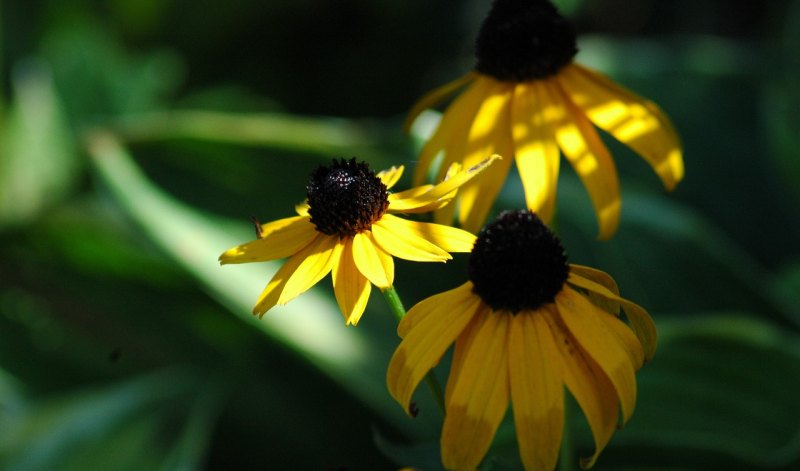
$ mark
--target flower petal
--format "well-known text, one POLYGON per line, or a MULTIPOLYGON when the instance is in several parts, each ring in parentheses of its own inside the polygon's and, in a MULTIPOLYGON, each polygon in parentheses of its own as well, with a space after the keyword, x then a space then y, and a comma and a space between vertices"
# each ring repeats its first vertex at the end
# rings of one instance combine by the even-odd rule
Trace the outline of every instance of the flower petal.
POLYGON ((387 189, 391 189, 397 182, 401 177, 404 170, 404 166, 400 165, 401 166, 392 166, 391 168, 381 171, 376 175, 387 188, 387 189))
POLYGON ((564 387, 559 363, 551 360, 560 355, 545 320, 536 312, 525 312, 514 316, 512 320, 509 344, 509 374, 516 434, 524 467, 531 470, 554 470, 558 459, 564 423, 564 387))
POLYGON ((261 317, 270 309, 276 305, 289 279, 301 264, 313 251, 318 245, 319 239, 323 239, 329 237, 321 233, 317 233, 317 238, 297 253, 288 259, 273 276, 270 281, 260 295, 252 313, 261 317))
POLYGON ((587 189, 597 214, 599 227, 599 239, 609 239, 616 230, 619 220, 621 203, 618 179, 615 164, 597 132, 581 110, 577 108, 563 90, 558 81, 553 79, 545 82, 552 101, 559 105, 552 108, 554 112, 560 112, 559 118, 555 124, 556 138, 562 151, 573 167, 587 189))
POLYGON ((634 303, 617 295, 603 286, 588 279, 582 277, 573 272, 569 274, 568 283, 580 288, 585 289, 614 302, 618 302, 622 307, 625 313, 631 328, 639 340, 643 347, 646 361, 650 361, 654 356, 657 344, 657 333, 652 319, 649 315, 646 310, 634 303))
POLYGON ((581 467, 586 469, 592 466, 612 436, 616 428, 619 410, 619 400, 613 385, 602 370, 577 342, 564 324, 554 307, 548 306, 538 311, 546 321, 560 354, 552 359, 560 365, 564 381, 581 408, 589 424, 595 443, 595 453, 589 457, 581 459, 581 467))
POLYGON ((501 160, 501 157, 497 155, 492 155, 461 171, 449 178, 431 187, 429 191, 421 193, 413 189, 402 192, 390 194, 388 198, 389 202, 389 211, 396 212, 405 212, 439 202, 443 198, 469 181, 489 167, 497 160, 501 160))
MULTIPOLYGON (((296 204, 294 209, 297 214, 301 216, 304 216, 308 217, 309 213, 309 206, 307 200, 303 202, 296 204)), ((263 230, 262 228, 262 232, 263 234, 263 230)))
POLYGON ((472 345, 476 335, 480 327, 484 322, 486 316, 492 314, 491 309, 488 305, 481 304, 476 308, 476 313, 456 340, 455 346, 451 362, 449 376, 445 391, 445 409, 450 404, 451 398, 459 377, 462 366, 466 357, 466 353, 470 351, 472 345))
POLYGON ((452 81, 440 86, 425 95, 413 105, 404 123, 404 132, 408 134, 413 123, 419 115, 425 110, 434 107, 446 98, 454 93, 459 89, 465 86, 475 78, 475 75, 472 71, 452 81))
POLYGON ((400 218, 396 218, 387 224, 384 220, 388 215, 384 215, 381 220, 373 223, 371 231, 374 238, 385 251, 396 257, 408 260, 425 262, 429 261, 438 262, 444 262, 453 258, 450 254, 428 240, 413 233, 405 223, 411 221, 406 221, 400 218))
POLYGON ((310 288, 330 272, 334 263, 338 261, 343 244, 334 236, 319 237, 309 245, 310 251, 288 280, 278 300, 278 304, 284 304, 310 288))
POLYGON ((464 290, 463 286, 428 298, 413 307, 401 322, 397 332, 403 332, 403 339, 392 357, 387 372, 387 385, 390 393, 408 413, 411 396, 421 380, 440 360, 443 354, 454 341, 474 315, 477 308, 480 304, 480 299, 469 291, 464 290))
POLYGON ((393 284, 394 270, 394 263, 392 257, 379 246, 374 239, 371 231, 366 231, 354 235, 352 246, 352 251, 355 264, 359 271, 371 282, 379 288, 384 289, 388 288, 393 284))
POLYGON ((464 356, 458 372, 458 378, 449 377, 448 382, 455 381, 455 385, 449 397, 441 438, 442 461, 446 469, 475 469, 487 452, 498 427, 508 408, 509 399, 508 352, 509 330, 512 316, 508 313, 489 312, 485 309, 484 321, 478 328, 469 350, 464 352, 464 356))
MULTIPOLYGON (((589 267, 570 264, 570 272, 585 279, 591 280, 602 285, 619 296, 619 289, 614 279, 609 275, 602 271, 589 267)), ((587 296, 594 304, 610 313, 619 316, 620 310, 620 304, 615 301, 599 295, 593 291, 587 290, 587 296)))
POLYGON ((553 109, 554 105, 545 90, 543 82, 529 82, 516 85, 512 108, 512 131, 518 171, 522 181, 528 208, 537 213, 543 221, 550 222, 554 214, 557 184, 560 165, 560 155, 553 126, 554 116, 553 109))
POLYGON ((470 252, 474 245, 476 239, 475 235, 463 230, 449 226, 415 221, 407 220, 389 214, 385 214, 377 224, 395 233, 405 232, 424 239, 434 244, 447 252, 470 252))
POLYGON ((467 146, 463 155, 463 163, 465 167, 472 166, 488 155, 499 154, 505 159, 487 169, 479 181, 474 181, 459 190, 458 220, 463 228, 471 232, 477 232, 481 227, 505 180, 513 160, 514 151, 511 133, 511 102, 513 94, 513 85, 503 82, 497 82, 491 93, 487 94, 470 129, 467 146))
POLYGON ((611 315, 596 307, 580 294, 568 286, 563 289, 556 297, 556 304, 561 318, 578 343, 602 369, 611 381, 620 400, 623 419, 623 423, 627 422, 635 409, 637 389, 635 374, 637 360, 613 332, 609 330, 599 317, 611 315))
POLYGON ((223 253, 219 258, 220 264, 234 264, 273 260, 290 256, 294 254, 309 244, 318 233, 308 217, 297 216, 278 220, 262 225, 262 234, 261 238, 235 247, 223 253))
POLYGON ((353 258, 352 239, 346 239, 342 241, 343 245, 338 262, 333 263, 332 274, 334 291, 337 302, 345 318, 346 325, 357 325, 367 305, 371 289, 371 284, 361 273, 356 266, 353 258))
POLYGON ((653 103, 636 95, 615 83, 603 75, 576 64, 566 66, 558 76, 574 103, 583 110, 593 123, 606 131, 641 155, 654 169, 668 190, 672 190, 683 177, 684 171, 681 142, 668 117, 653 103))
POLYGON ((423 183, 430 169, 434 165, 437 155, 444 150, 444 160, 436 165, 439 169, 438 173, 440 177, 448 165, 461 157, 463 147, 466 143, 467 134, 477 110, 487 91, 493 85, 493 80, 475 76, 474 81, 444 112, 440 122, 433 134, 420 151, 418 162, 415 168, 412 180, 415 186, 423 183))

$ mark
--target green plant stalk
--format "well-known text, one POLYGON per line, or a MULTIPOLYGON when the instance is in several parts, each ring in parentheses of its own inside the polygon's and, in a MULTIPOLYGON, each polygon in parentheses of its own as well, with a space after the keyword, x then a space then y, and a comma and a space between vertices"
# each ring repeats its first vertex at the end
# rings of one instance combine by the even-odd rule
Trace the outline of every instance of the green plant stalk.
POLYGON ((574 471, 574 451, 570 422, 572 414, 572 406, 570 398, 565 397, 564 406, 564 421, 558 466, 558 471, 574 471))
MULTIPOLYGON (((389 288, 381 290, 388 304, 398 323, 405 317, 406 313, 403 303, 393 286, 390 286, 389 288)), ((435 376, 432 369, 425 375, 425 380, 440 410, 445 414, 445 407, 443 390, 438 380, 435 376)))

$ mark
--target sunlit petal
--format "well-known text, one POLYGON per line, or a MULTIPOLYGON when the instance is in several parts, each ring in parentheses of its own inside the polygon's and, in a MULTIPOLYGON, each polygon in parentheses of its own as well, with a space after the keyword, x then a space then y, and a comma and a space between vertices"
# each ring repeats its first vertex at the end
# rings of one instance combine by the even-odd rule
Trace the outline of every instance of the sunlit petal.
POLYGON ((332 271, 333 286, 336 299, 341 311, 345 317, 346 325, 357 325, 367 305, 372 286, 357 268, 353 259, 352 246, 352 239, 342 241, 343 247, 338 262, 334 264, 332 271))
POLYGON ((580 288, 585 289, 614 302, 619 303, 623 309, 632 329, 642 345, 647 362, 654 357, 657 344, 657 335, 655 326, 652 319, 644 309, 636 304, 626 299, 622 298, 605 287, 601 285, 574 273, 570 273, 568 283, 580 288))
POLYGON ((564 412, 564 387, 559 363, 550 359, 559 354, 549 329, 543 317, 534 311, 513 316, 509 341, 509 374, 515 426, 521 456, 526 469, 531 470, 554 470, 557 461, 563 432, 564 412))
POLYGON ((595 453, 589 457, 581 459, 581 466, 587 468, 592 466, 609 441, 616 428, 619 409, 619 401, 613 385, 603 371, 579 345, 551 306, 547 306, 539 311, 547 323, 560 354, 551 359, 560 365, 564 381, 581 408, 589 424, 595 443, 595 453))
POLYGON ((621 343, 615 331, 611 331, 599 318, 608 314, 600 310, 581 295, 569 287, 565 287, 556 297, 556 303, 560 317, 582 349, 600 366, 614 386, 620 401, 623 419, 623 423, 628 421, 635 408, 637 391, 635 375, 636 363, 643 354, 636 355, 629 351, 625 343, 621 343))
POLYGON ((396 257, 408 260, 426 262, 444 262, 452 258, 450 254, 425 238, 419 236, 408 230, 403 219, 397 218, 392 222, 387 224, 382 221, 378 221, 372 225, 372 235, 379 245, 387 252, 396 257))
POLYGON ((444 353, 471 319, 480 303, 479 299, 464 290, 463 286, 426 299, 412 308, 400 324, 398 331, 404 333, 403 339, 391 359, 387 373, 387 384, 390 394, 408 411, 412 394, 421 380, 439 361, 444 353))
POLYGON ((419 115, 425 110, 434 107, 448 97, 475 79, 475 75, 472 71, 455 80, 440 86, 425 95, 413 105, 404 123, 404 132, 408 134, 413 123, 419 115))
POLYGON ((474 245, 476 239, 475 235, 463 230, 449 226, 408 220, 403 219, 386 213, 377 224, 396 234, 400 233, 404 233, 424 239, 437 246, 447 252, 470 252, 474 245))
POLYGON ((509 398, 508 355, 509 331, 511 316, 493 313, 484 316, 484 322, 479 326, 472 343, 472 347, 466 352, 460 367, 459 375, 449 399, 441 437, 442 461, 447 469, 475 469, 487 452, 495 433, 507 410, 509 398))
POLYGON ((221 255, 219 259, 221 264, 233 264, 272 260, 291 256, 309 244, 318 233, 308 217, 297 216, 276 221, 262 225, 262 237, 242 245, 230 249, 221 255))
POLYGON ((386 252, 377 244, 369 230, 358 234, 353 238, 352 249, 355 264, 360 272, 371 282, 381 289, 389 288, 392 285, 394 276, 394 262, 390 254, 386 252))
MULTIPOLYGON (((598 238, 609 239, 616 230, 619 222, 621 203, 618 179, 615 165, 607 149, 601 140, 597 132, 583 113, 571 101, 556 80, 546 82, 551 99, 561 102, 561 112, 556 125, 556 139, 562 151, 573 167, 587 189, 594 206, 600 229, 598 238)), ((557 113, 557 107, 552 110, 557 113)))
MULTIPOLYGON (((307 200, 306 201, 296 204, 294 208, 296 213, 301 216, 305 216, 307 217, 309 213, 309 206, 307 200)), ((262 232, 263 234, 263 230, 262 228, 262 232)))
POLYGON ((585 112, 591 121, 631 148, 646 159, 660 177, 665 187, 670 191, 683 178, 684 170, 681 142, 668 118, 655 104, 636 95, 598 73, 576 64, 572 64, 563 69, 558 76, 574 103, 585 112))
POLYGON ((342 246, 338 238, 330 236, 318 238, 313 242, 309 246, 310 251, 288 280, 278 300, 278 304, 284 304, 307 290, 328 274, 331 270, 335 262, 338 261, 342 246))
POLYGON ((393 166, 386 170, 381 171, 376 175, 389 190, 398 182, 401 177, 404 171, 404 166, 400 165, 401 166, 393 166))
POLYGON ((545 91, 541 82, 519 83, 515 89, 512 108, 512 132, 516 156, 516 163, 522 181, 528 208, 537 213, 543 221, 548 222, 552 220, 555 208, 556 192, 560 163, 560 154, 556 140, 552 122, 554 118, 553 108, 557 106, 545 91))

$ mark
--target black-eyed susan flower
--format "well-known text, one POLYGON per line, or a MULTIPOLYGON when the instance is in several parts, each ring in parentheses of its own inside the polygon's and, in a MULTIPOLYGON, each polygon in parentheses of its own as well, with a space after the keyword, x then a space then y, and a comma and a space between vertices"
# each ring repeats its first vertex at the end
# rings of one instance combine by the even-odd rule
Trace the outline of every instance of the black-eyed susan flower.
POLYGON ((520 454, 526 470, 552 470, 556 466, 564 425, 565 386, 575 398, 587 419, 595 441, 595 453, 581 461, 583 467, 591 467, 615 431, 620 413, 623 424, 631 417, 636 401, 636 371, 655 354, 656 334, 651 318, 641 307, 620 297, 617 287, 611 276, 589 267, 567 264, 561 243, 536 215, 528 211, 505 212, 481 231, 469 258, 469 281, 457 288, 425 299, 413 307, 397 328, 402 341, 392 357, 387 374, 388 391, 406 410, 416 386, 455 341, 455 348, 445 394, 446 413, 441 438, 442 461, 446 469, 475 469, 486 453, 511 401, 520 454))
POLYGON ((387 191, 402 177, 402 166, 375 174, 366 163, 342 159, 329 166, 321 166, 312 173, 307 188, 307 202, 295 207, 298 215, 261 225, 257 239, 226 251, 219 258, 221 264, 259 262, 289 257, 288 261, 278 270, 259 297, 252 313, 261 316, 274 306, 284 304, 307 290, 331 272, 335 297, 348 325, 357 324, 367 304, 372 284, 384 290, 392 286, 394 275, 394 257, 416 261, 445 261, 451 258, 449 252, 468 252, 474 242, 474 235, 452 227, 403 219, 390 213, 415 213, 435 210, 446 204, 455 196, 457 189, 499 158, 492 156, 467 169, 456 166, 452 167, 443 181, 436 185, 425 185, 396 193, 387 191))
MULTIPOLYGON (((608 238, 615 232, 621 212, 617 172, 612 158, 594 126, 601 128, 642 156, 653 168, 667 189, 671 190, 682 179, 684 171, 680 141, 667 117, 655 104, 637 96, 597 73, 572 61, 577 51, 575 31, 548 0, 495 0, 480 30, 476 45, 477 64, 474 71, 429 93, 414 106, 406 123, 407 130, 421 111, 435 105, 460 89, 467 88, 445 111, 436 130, 421 151, 414 177, 415 185, 423 181, 430 170, 440 163, 439 174, 452 162, 461 161, 467 166, 494 152, 507 158, 487 171, 480 181, 465 186, 458 195, 458 219, 462 227, 474 232, 482 225, 503 184, 511 164, 515 161, 523 184, 527 206, 548 222, 553 216, 560 160, 559 149, 573 167, 587 189, 597 214, 601 238, 608 238)), ((437 213, 437 221, 452 220, 455 204, 437 213)))

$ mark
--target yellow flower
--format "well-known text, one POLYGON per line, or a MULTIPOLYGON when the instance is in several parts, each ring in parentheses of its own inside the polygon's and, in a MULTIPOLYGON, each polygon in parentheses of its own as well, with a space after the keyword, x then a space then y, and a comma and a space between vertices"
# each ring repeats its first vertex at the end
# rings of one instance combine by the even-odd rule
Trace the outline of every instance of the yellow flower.
POLYGON ((520 454, 526 470, 552 470, 556 466, 564 425, 564 385, 571 392, 587 418, 595 441, 595 454, 580 461, 584 468, 592 466, 616 429, 620 409, 623 425, 632 415, 636 400, 635 372, 654 355, 656 343, 655 325, 644 309, 620 297, 615 281, 606 273, 584 266, 567 264, 561 244, 537 216, 528 211, 505 212, 481 231, 469 260, 470 282, 426 299, 414 306, 397 328, 403 340, 392 357, 387 374, 388 390, 407 411, 413 391, 429 370, 437 364, 452 342, 456 342, 445 397, 446 414, 441 437, 442 460, 446 469, 475 469, 486 453, 511 401, 520 454), (628 322, 623 322, 622 309, 628 322))
POLYGON ((403 167, 393 167, 376 175, 365 163, 358 163, 355 159, 336 161, 330 166, 321 166, 313 172, 307 187, 307 202, 297 206, 298 216, 282 219, 259 226, 259 238, 224 252, 219 259, 222 264, 258 262, 289 257, 288 261, 278 270, 261 294, 252 312, 261 316, 277 304, 282 305, 309 289, 331 271, 335 297, 348 325, 357 324, 367 304, 372 284, 383 290, 392 286, 394 274, 393 256, 414 261, 445 261, 452 258, 448 252, 469 252, 476 237, 466 231, 431 223, 416 222, 400 218, 390 213, 417 213, 435 210, 448 203, 455 195, 458 188, 500 157, 492 156, 465 170, 458 165, 452 167, 443 181, 436 185, 425 185, 396 193, 387 192, 402 176, 403 167))
MULTIPOLYGON (((576 49, 574 29, 547 0, 496 0, 481 28, 476 46, 476 70, 429 93, 413 107, 406 122, 407 131, 421 111, 435 105, 462 88, 468 87, 446 110, 438 127, 421 151, 414 175, 414 184, 422 182, 431 169, 439 168, 440 175, 451 162, 461 161, 467 166, 494 152, 508 158, 487 171, 480 181, 465 186, 458 194, 458 220, 465 229, 475 232, 483 223, 503 184, 511 164, 515 161, 523 184, 527 206, 549 223, 554 212, 559 165, 559 149, 573 167, 587 189, 597 214, 601 239, 610 238, 617 228, 621 205, 617 173, 614 162, 593 124, 607 132, 639 154, 650 164, 668 190, 672 190, 684 175, 681 143, 668 118, 655 104, 637 96, 598 73, 572 62, 576 49)), ((456 208, 455 204, 437 213, 437 222, 451 221, 456 208)))

